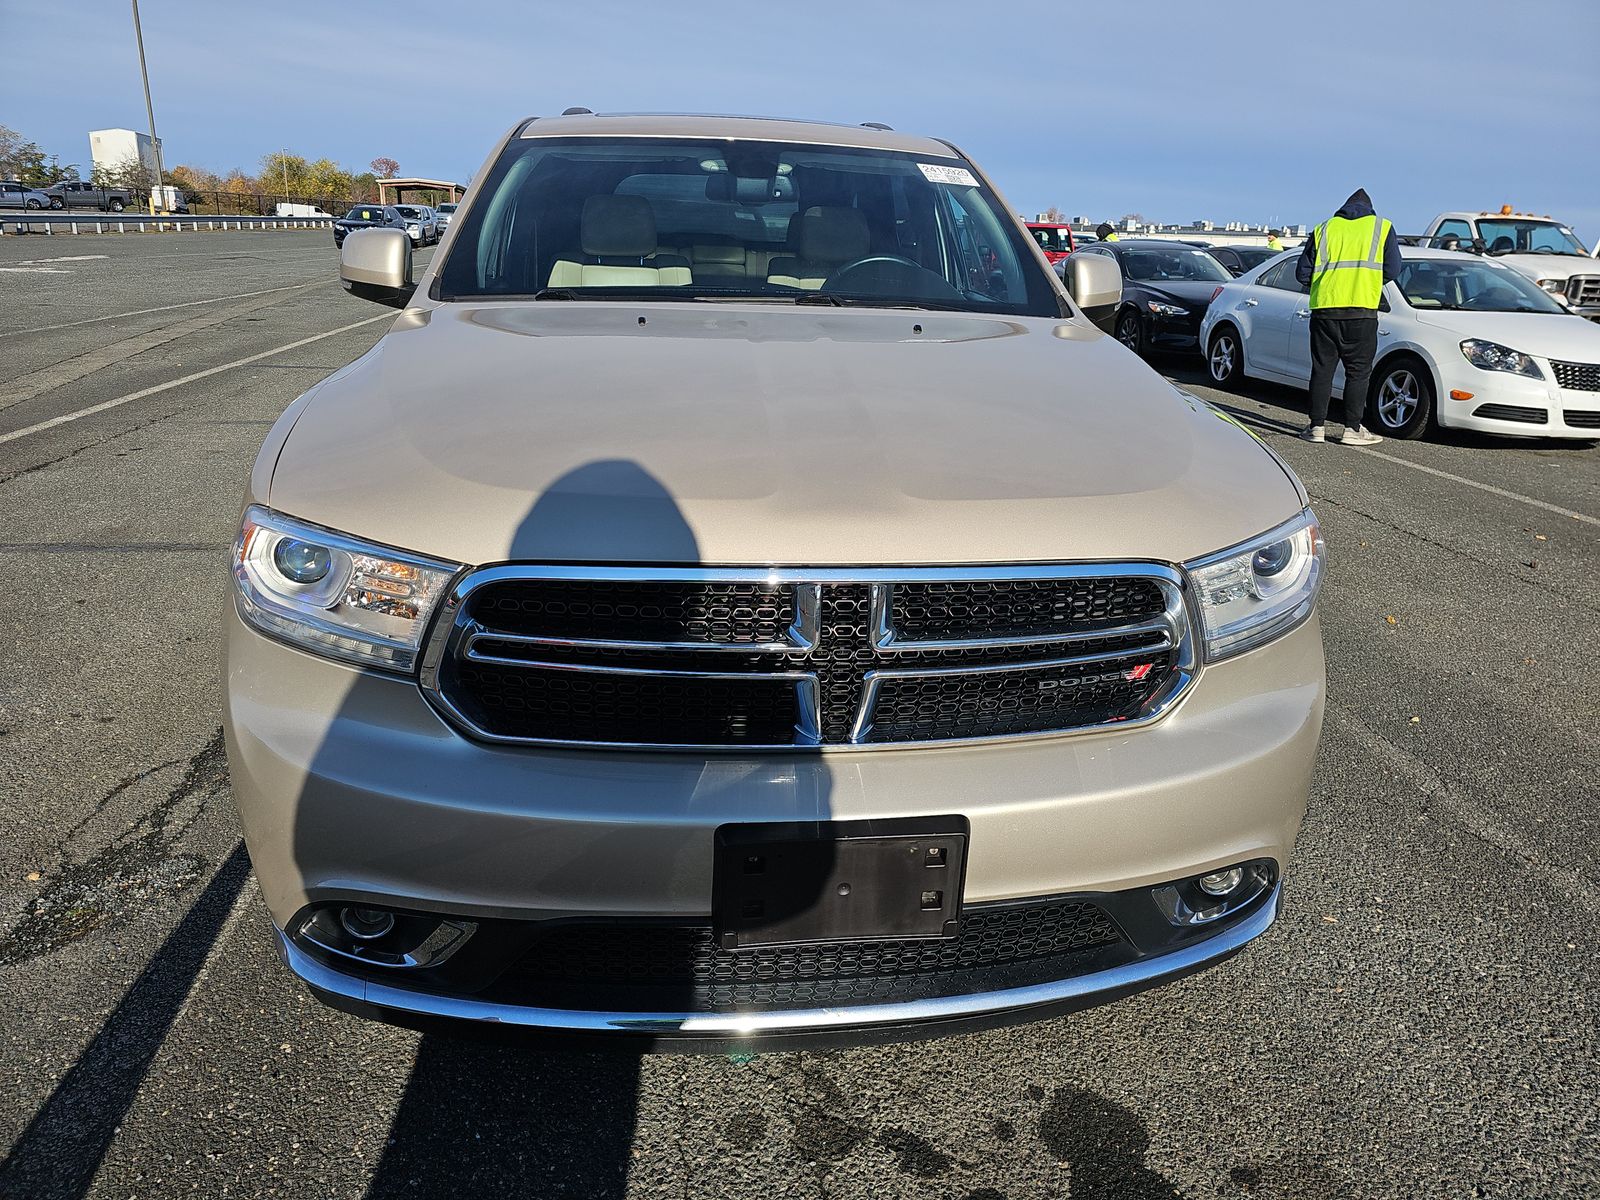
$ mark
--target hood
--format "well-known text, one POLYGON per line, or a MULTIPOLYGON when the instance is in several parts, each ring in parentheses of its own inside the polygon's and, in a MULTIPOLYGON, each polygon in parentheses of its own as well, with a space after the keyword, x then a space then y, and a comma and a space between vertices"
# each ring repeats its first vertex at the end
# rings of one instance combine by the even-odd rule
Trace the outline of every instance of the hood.
POLYGON ((1340 218, 1353 220, 1375 215, 1372 203, 1366 191, 1358 188, 1333 215, 1340 218))
POLYGON ((1224 286, 1224 281, 1209 281, 1169 280, 1154 282, 1139 282, 1134 285, 1158 297, 1165 296, 1198 313, 1203 313, 1209 305, 1213 294, 1219 286, 1224 286))
POLYGON ((1586 256, 1531 253, 1508 253, 1499 255, 1488 256, 1489 260, 1503 264, 1534 280, 1547 279, 1565 280, 1574 275, 1600 275, 1600 266, 1594 258, 1586 256))
POLYGON ((1461 337, 1490 340, 1535 357, 1585 363, 1600 363, 1600 325, 1575 314, 1507 313, 1430 310, 1418 310, 1417 319, 1420 323, 1446 330, 1461 337))
POLYGON ((1302 503, 1297 485, 1253 436, 1192 397, 1186 398, 1117 342, 1080 323, 913 312, 846 311, 721 305, 529 302, 493 305, 452 304, 405 313, 372 351, 315 389, 297 409, 263 500, 279 511, 384 543, 474 565, 508 560, 803 565, 927 564, 1121 558, 1180 561, 1241 541, 1294 515, 1302 503))

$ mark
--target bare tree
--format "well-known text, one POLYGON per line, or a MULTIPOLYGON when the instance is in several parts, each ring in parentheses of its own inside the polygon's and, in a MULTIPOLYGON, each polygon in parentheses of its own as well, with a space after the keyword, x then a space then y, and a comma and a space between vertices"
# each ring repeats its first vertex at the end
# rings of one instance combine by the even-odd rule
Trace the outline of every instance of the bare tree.
POLYGON ((371 161, 370 166, 372 171, 378 178, 389 179, 395 178, 399 170, 399 165, 396 160, 386 157, 378 157, 371 161))

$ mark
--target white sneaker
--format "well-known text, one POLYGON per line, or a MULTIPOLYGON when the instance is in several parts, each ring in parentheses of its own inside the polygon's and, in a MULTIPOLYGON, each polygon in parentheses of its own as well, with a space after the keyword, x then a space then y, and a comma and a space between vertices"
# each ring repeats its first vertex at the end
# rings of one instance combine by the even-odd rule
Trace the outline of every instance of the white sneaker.
POLYGON ((1339 438, 1340 445, 1363 446, 1376 444, 1382 441, 1381 437, 1360 427, 1346 428, 1339 438))
POLYGON ((1301 440, 1313 443, 1325 443, 1325 427, 1321 425, 1309 425, 1298 434, 1301 440))

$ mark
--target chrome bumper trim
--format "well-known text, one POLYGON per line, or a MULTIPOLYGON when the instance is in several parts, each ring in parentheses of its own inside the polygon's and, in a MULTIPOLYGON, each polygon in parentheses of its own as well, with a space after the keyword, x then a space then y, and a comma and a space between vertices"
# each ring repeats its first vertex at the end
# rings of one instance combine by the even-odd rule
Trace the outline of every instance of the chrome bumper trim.
POLYGON ((327 967, 296 947, 275 927, 280 956, 291 971, 315 991, 412 1016, 448 1018, 551 1033, 641 1035, 660 1037, 740 1038, 776 1034, 799 1034, 933 1023, 1095 1000, 1096 995, 1135 992, 1228 958, 1268 930, 1276 918, 1280 890, 1276 885, 1263 903, 1239 923, 1207 939, 1158 956, 1103 971, 1028 987, 899 1003, 748 1013, 632 1013, 533 1008, 425 993, 351 977, 327 967))

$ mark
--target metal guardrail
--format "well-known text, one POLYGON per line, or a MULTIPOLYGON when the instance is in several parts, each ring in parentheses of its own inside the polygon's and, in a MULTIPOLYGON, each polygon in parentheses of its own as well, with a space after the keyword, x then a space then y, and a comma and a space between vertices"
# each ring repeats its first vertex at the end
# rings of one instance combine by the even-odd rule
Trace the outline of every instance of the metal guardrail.
POLYGON ((0 235, 17 235, 28 233, 56 234, 59 226, 72 235, 84 233, 173 232, 216 230, 330 228, 334 218, 177 215, 170 214, 152 215, 129 212, 118 214, 73 214, 30 211, 26 213, 0 215, 0 235))

